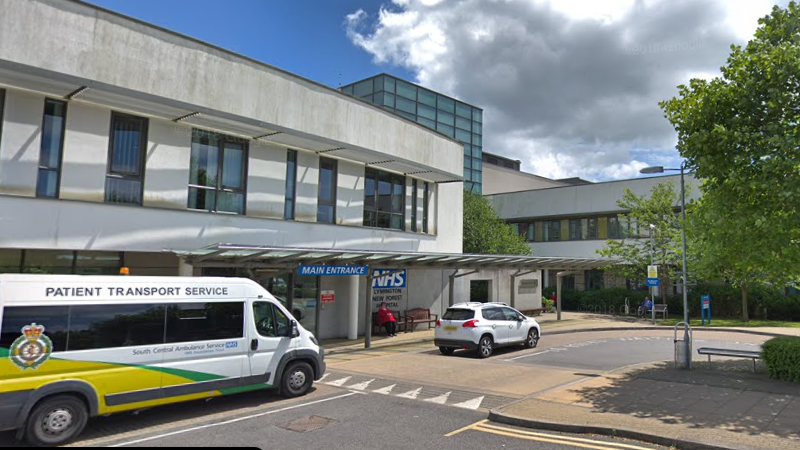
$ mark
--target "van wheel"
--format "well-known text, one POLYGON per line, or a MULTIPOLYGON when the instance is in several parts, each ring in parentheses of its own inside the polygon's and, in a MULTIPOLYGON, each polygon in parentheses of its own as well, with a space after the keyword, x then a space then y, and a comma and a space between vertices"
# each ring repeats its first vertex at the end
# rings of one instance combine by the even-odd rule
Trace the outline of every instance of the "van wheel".
POLYGON ((85 404, 76 397, 63 395, 49 398, 39 403, 30 414, 27 421, 25 432, 26 441, 33 446, 42 447, 47 447, 63 445, 75 439, 84 429, 88 420, 88 412, 85 404))
POLYGON ((304 362, 296 362, 289 365, 283 375, 281 383, 281 392, 283 396, 290 398, 301 396, 306 394, 310 389, 313 383, 313 371, 310 365, 304 362))
POLYGON ((478 351, 477 353, 480 358, 487 358, 492 355, 493 349, 493 338, 489 335, 485 335, 480 339, 478 347, 478 351))
POLYGON ((449 347, 439 347, 439 349, 442 355, 449 356, 453 355, 455 351, 455 348, 449 347))

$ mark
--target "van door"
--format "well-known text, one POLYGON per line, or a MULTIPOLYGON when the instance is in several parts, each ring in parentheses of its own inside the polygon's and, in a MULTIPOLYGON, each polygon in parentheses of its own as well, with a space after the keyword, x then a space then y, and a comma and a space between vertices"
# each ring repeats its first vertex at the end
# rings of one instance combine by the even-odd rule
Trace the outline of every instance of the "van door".
POLYGON ((272 383, 275 378, 275 372, 282 356, 291 349, 294 341, 290 338, 291 328, 291 320, 285 312, 272 303, 267 301, 258 300, 251 303, 252 318, 249 322, 249 349, 250 375, 252 380, 260 379, 264 383, 272 383))

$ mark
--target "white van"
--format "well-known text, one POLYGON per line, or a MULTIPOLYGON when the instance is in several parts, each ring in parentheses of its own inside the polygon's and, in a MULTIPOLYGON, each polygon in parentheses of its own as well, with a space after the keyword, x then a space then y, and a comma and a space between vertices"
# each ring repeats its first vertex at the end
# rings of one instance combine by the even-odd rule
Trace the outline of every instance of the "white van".
POLYGON ((18 436, 39 447, 65 444, 80 435, 90 417, 178 402, 275 387, 286 397, 304 395, 326 370, 323 352, 313 335, 294 320, 289 312, 268 292, 252 280, 230 278, 17 275, 0 275, 0 431, 18 429, 18 436))

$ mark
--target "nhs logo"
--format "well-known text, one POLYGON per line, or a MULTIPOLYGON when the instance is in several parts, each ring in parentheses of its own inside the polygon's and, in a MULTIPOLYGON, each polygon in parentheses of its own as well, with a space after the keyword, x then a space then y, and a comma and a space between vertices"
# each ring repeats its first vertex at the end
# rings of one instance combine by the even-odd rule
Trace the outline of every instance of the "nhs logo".
POLYGON ((401 270, 393 269, 381 269, 379 270, 373 270, 372 276, 373 274, 372 289, 406 288, 407 276, 407 272, 405 269, 401 270))
POLYGON ((236 348, 238 347, 238 342, 228 342, 225 344, 225 348, 227 349, 236 348))

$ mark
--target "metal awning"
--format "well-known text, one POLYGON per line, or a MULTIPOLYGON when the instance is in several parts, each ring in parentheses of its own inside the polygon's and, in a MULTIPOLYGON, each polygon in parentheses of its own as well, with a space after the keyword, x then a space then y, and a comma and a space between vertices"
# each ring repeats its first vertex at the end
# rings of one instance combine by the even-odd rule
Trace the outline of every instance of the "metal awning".
POLYGON ((191 251, 168 250, 184 260, 187 264, 197 267, 232 267, 252 269, 281 269, 292 270, 300 264, 335 265, 366 265, 372 268, 444 269, 554 269, 577 270, 597 268, 608 265, 614 261, 608 259, 590 258, 540 257, 533 256, 407 252, 397 252, 325 249, 218 244, 191 251))
MULTIPOLYGON (((66 74, 0 59, 0 86, 6 86, 48 94, 72 101, 86 102, 126 112, 172 121, 189 127, 198 127, 281 146, 286 146, 313 151, 319 154, 348 160, 414 177, 426 181, 437 183, 463 182, 462 173, 454 173, 397 156, 335 140, 294 130, 274 124, 209 108, 66 74)), ((358 99, 363 103, 365 108, 373 108, 380 113, 392 114, 384 110, 358 99)))

